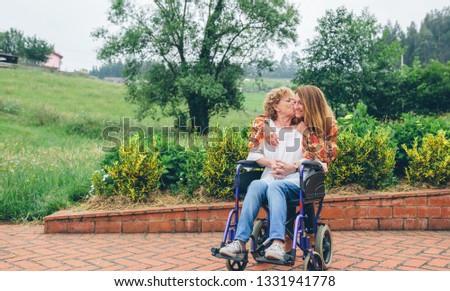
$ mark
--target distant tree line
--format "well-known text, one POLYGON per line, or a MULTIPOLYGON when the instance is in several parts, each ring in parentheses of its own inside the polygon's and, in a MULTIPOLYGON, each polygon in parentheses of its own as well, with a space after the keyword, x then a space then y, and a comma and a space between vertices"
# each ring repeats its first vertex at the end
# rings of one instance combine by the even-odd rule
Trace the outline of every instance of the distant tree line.
POLYGON ((297 63, 300 56, 298 52, 294 51, 293 52, 285 53, 281 56, 283 57, 279 60, 274 60, 270 62, 266 62, 263 66, 249 65, 244 67, 244 73, 245 77, 249 78, 262 77, 266 78, 287 79, 293 79, 299 67, 297 63))
POLYGON ((434 10, 428 13, 427 13, 419 28, 418 29, 414 21, 407 29, 406 34, 394 27, 392 31, 393 31, 396 38, 400 39, 403 46, 407 48, 404 55, 404 63, 409 66, 413 65, 415 59, 418 58, 421 63, 428 63, 432 60, 437 60, 442 63, 450 62, 450 7, 446 7, 441 10, 434 10))
POLYGON ((8 29, 10 30, 4 31, 0 31, 0 53, 15 55, 19 56, 21 62, 26 60, 32 63, 36 63, 47 62, 49 55, 54 51, 54 46, 50 44, 46 41, 35 36, 25 36, 23 32, 13 28, 8 29))
POLYGON ((114 62, 109 62, 99 67, 94 66, 92 70, 91 70, 89 74, 98 78, 103 79, 106 77, 112 77, 121 78, 124 76, 124 72, 125 66, 122 61, 118 60, 120 61, 114 62))
MULTIPOLYGON (((295 51, 288 53, 284 53, 281 59, 266 63, 263 69, 258 69, 258 67, 250 65, 244 66, 244 76, 248 78, 263 77, 267 78, 288 79, 293 79, 298 69, 297 61, 299 58, 299 53, 295 51)), ((120 60, 118 61, 111 61, 99 67, 95 66, 92 69, 89 74, 104 80, 105 77, 117 77, 121 78, 124 76, 125 64, 120 60)))

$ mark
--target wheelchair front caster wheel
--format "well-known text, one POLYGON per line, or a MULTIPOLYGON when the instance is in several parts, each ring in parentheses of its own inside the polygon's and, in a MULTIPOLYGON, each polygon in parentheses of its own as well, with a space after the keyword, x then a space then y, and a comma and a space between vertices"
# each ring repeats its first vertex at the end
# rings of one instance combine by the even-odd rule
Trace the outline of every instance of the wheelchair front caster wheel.
POLYGON ((324 263, 323 268, 324 266, 324 270, 327 270, 331 265, 333 254, 333 249, 332 245, 333 241, 330 229, 327 225, 321 225, 317 230, 315 238, 315 250, 322 256, 324 263))
POLYGON ((226 266, 229 271, 241 271, 245 270, 246 266, 247 266, 247 262, 245 261, 227 260, 226 261, 226 266))
POLYGON ((321 271, 325 270, 323 268, 324 263, 322 258, 320 254, 314 251, 313 254, 315 261, 315 263, 313 260, 310 253, 308 253, 304 260, 303 265, 303 271, 321 271))
MULTIPOLYGON (((269 228, 267 219, 262 219, 257 222, 254 226, 252 233, 253 239, 255 240, 256 250, 259 250, 263 243, 268 239, 269 235, 269 228)), ((263 250, 253 254, 254 258, 259 257, 263 257, 264 255, 264 248, 263 250)))

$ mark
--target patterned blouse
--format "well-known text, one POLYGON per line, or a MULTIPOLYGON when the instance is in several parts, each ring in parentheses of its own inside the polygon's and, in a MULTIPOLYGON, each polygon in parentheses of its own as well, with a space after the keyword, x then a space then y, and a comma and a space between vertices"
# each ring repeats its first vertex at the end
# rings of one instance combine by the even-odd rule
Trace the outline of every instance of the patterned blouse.
MULTIPOLYGON (((317 160, 327 164, 332 162, 336 156, 338 148, 337 144, 338 128, 337 122, 333 117, 332 123, 332 127, 328 135, 324 139, 312 131, 303 139, 302 146, 303 157, 310 160, 317 160)), ((264 134, 272 131, 268 125, 269 116, 266 114, 258 116, 253 122, 250 138, 248 145, 250 149, 258 148, 264 141, 264 139, 269 137, 269 134, 264 134)))

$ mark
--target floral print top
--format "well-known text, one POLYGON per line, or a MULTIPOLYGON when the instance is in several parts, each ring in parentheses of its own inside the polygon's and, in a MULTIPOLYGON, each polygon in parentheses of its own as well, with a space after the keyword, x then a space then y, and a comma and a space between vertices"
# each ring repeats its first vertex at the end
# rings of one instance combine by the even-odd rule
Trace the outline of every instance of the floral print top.
MULTIPOLYGON (((305 159, 312 160, 316 160, 325 163, 330 163, 335 159, 338 149, 337 143, 338 129, 337 121, 333 118, 332 123, 332 127, 329 133, 325 138, 321 137, 313 132, 310 132, 307 136, 303 138, 302 145, 302 152, 305 159)), ((251 150, 257 148, 263 143, 265 138, 269 137, 269 134, 264 134, 272 131, 268 125, 269 116, 266 114, 258 116, 253 122, 248 146, 251 150)))

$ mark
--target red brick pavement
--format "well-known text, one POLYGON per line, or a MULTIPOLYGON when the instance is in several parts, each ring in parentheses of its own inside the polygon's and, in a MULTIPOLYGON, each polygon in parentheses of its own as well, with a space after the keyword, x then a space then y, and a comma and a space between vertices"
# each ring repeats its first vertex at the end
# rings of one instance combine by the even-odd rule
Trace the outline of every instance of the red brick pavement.
MULTIPOLYGON (((122 271, 149 270, 161 271, 166 270, 226 270, 225 261, 211 256, 210 247, 219 245, 223 233, 185 233, 163 234, 44 234, 44 227, 40 225, 6 225, 0 225, 0 271, 29 270, 43 270, 48 271, 59 270, 118 270, 122 271)), ((450 231, 333 231, 335 252, 331 270, 450 270, 450 231)), ((247 270, 299 270, 303 260, 298 258, 295 267, 279 266, 268 264, 257 264, 251 257, 247 270)))

